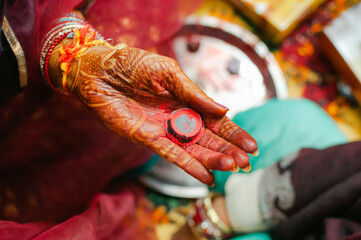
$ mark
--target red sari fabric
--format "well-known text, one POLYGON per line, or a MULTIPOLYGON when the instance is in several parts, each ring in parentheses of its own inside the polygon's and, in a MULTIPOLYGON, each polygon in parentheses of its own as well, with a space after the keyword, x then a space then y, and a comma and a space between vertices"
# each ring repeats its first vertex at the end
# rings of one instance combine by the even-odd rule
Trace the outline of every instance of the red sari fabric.
MULTIPOLYGON (((198 8, 202 0, 129 0, 125 1, 113 0, 95 0, 86 14, 86 18, 106 39, 111 38, 114 43, 124 42, 131 46, 147 49, 167 39, 177 32, 182 25, 185 17, 194 11, 198 8)), ((43 82, 43 80, 40 75, 38 64, 39 60, 40 48, 47 33, 55 24, 57 19, 77 8, 87 3, 87 0, 64 0, 60 1, 52 0, 8 0, 5 5, 5 14, 19 41, 25 53, 30 80, 43 82)))
POLYGON ((185 17, 198 8, 202 0, 168 0, 163 1, 159 0, 131 0, 123 1, 115 0, 101 1, 97 0, 95 4, 91 7, 87 13, 87 20, 106 38, 112 38, 115 43, 124 43, 138 48, 147 49, 167 39, 177 32, 183 24, 185 17))
MULTIPOLYGON (((0 239, 149 239, 153 239, 154 231, 146 231, 151 224, 146 223, 148 207, 141 189, 128 185, 113 194, 101 194, 94 198, 100 192, 116 177, 130 169, 145 163, 152 154, 149 150, 115 134, 97 122, 80 102, 73 98, 61 96, 54 92, 40 75, 38 64, 42 40, 58 18, 84 3, 80 0, 43 0, 39 1, 29 0, 10 0, 3 2, 6 16, 25 53, 29 75, 28 84, 20 93, 7 98, 0 97, 0 151, 1 155, 0 168, 0 220, 0 239), (146 210, 137 213, 139 207, 146 210), (129 189, 138 189, 136 193, 129 189), (145 238, 141 234, 150 234, 145 238)), ((97 0, 87 13, 87 18, 106 38, 110 37, 117 41, 124 41, 131 45, 143 48, 148 48, 168 38, 180 28, 183 18, 199 6, 200 1, 148 0, 119 1, 111 0, 97 0), (130 28, 126 22, 133 24, 130 28), (126 38, 137 40, 132 42, 126 38)), ((1 79, 8 82, 12 79, 1 79)))

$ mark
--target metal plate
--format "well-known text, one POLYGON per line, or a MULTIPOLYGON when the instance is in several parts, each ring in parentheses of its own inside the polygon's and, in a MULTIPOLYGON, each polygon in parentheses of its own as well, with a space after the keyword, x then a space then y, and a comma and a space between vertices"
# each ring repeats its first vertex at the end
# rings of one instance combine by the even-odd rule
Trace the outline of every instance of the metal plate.
MULTIPOLYGON (((185 74, 193 81, 209 96, 230 109, 227 114, 231 119, 237 113, 262 104, 271 98, 287 98, 287 92, 286 83, 281 70, 272 53, 268 50, 267 46, 252 33, 238 25, 208 16, 190 17, 185 25, 173 39, 172 44, 177 60, 185 74)), ((197 198, 206 196, 209 188, 195 179, 174 165, 165 160, 161 157, 153 168, 140 179, 143 183, 153 189, 167 195, 183 198, 197 198)))
POLYGON ((287 86, 281 70, 273 55, 262 41, 252 33, 246 29, 238 25, 209 16, 193 17, 189 18, 186 24, 172 42, 176 57, 181 67, 187 76, 199 86, 205 93, 216 101, 229 108, 228 116, 232 118, 235 114, 261 104, 271 98, 283 98, 287 97, 287 86), (190 49, 189 45, 195 45, 195 42, 199 44, 197 51, 190 49))

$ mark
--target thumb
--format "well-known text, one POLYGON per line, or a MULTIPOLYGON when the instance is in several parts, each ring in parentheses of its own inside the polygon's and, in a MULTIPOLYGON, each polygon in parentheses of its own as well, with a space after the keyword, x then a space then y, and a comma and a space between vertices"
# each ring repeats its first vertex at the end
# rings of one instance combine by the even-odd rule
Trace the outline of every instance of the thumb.
POLYGON ((178 66, 173 73, 173 92, 181 101, 197 111, 203 115, 208 117, 212 116, 217 118, 222 117, 226 114, 229 109, 226 107, 216 102, 205 94, 195 83, 190 80, 178 66))

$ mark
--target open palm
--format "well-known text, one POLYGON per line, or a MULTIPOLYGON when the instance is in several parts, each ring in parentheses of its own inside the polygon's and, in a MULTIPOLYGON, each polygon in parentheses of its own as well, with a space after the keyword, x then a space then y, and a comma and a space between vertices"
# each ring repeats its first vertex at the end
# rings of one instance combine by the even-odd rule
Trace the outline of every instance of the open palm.
POLYGON ((99 119, 105 126, 115 132, 149 148, 167 160, 177 165, 185 171, 202 182, 211 185, 214 181, 213 174, 208 170, 218 170, 225 171, 237 169, 237 167, 246 168, 250 165, 247 153, 257 152, 257 145, 254 139, 247 133, 225 116, 228 109, 210 99, 183 73, 175 60, 150 52, 134 48, 111 49, 105 46, 96 46, 88 50, 79 60, 77 69, 74 73, 73 80, 68 89, 84 103, 99 119), (204 135, 198 143, 187 146, 183 146, 174 142, 167 137, 164 123, 173 111, 185 107, 189 107, 201 114, 205 127, 204 135))

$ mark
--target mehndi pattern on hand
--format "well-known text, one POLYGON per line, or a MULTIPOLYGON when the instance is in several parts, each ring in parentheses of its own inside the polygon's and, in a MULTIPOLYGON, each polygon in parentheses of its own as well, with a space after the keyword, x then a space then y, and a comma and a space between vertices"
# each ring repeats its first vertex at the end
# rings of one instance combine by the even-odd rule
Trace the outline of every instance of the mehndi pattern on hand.
POLYGON ((206 184, 214 185, 214 176, 209 170, 231 171, 238 167, 245 168, 249 167, 249 158, 247 153, 257 152, 257 143, 251 136, 226 117, 227 108, 213 101, 190 80, 183 72, 175 60, 147 51, 135 48, 125 47, 121 49, 111 49, 105 46, 95 46, 88 49, 79 59, 72 62, 69 72, 67 86, 71 94, 79 98, 102 123, 111 130, 122 136, 129 138, 133 142, 146 146, 162 157, 175 164, 194 177, 206 184), (183 108, 192 108, 202 116, 205 128, 204 135, 198 143, 187 146, 183 146, 170 140, 164 127, 164 123, 170 116, 173 111, 183 108))

